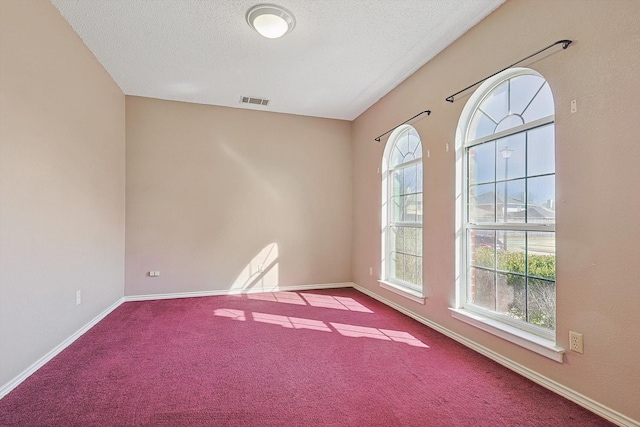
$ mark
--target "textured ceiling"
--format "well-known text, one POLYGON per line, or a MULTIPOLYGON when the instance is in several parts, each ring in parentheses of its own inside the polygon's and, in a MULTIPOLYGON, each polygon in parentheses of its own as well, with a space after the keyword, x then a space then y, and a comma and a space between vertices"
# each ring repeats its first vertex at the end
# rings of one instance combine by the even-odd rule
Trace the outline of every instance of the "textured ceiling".
POLYGON ((500 5, 505 0, 276 0, 278 4, 292 11, 296 19, 296 29, 280 39, 265 39, 249 27, 245 20, 245 11, 262 1, 242 0, 51 0, 119 86, 125 94, 198 103, 340 119, 352 120, 500 5), (268 107, 240 104, 240 96, 262 97, 270 100, 268 107))

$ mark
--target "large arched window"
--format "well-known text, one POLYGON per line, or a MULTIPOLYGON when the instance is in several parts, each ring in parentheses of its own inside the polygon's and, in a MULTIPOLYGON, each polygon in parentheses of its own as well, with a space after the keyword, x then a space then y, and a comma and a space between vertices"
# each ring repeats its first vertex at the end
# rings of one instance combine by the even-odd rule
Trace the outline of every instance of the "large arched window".
POLYGON ((479 315, 555 342, 556 249, 555 238, 555 141, 553 96, 549 85, 541 75, 531 69, 509 69, 482 84, 468 102, 460 120, 458 131, 459 166, 458 170, 459 194, 459 215, 458 306, 479 315))
POLYGON ((390 285, 393 290, 399 290, 408 296, 422 297, 423 282, 422 269, 423 174, 422 153, 422 144, 416 129, 409 125, 405 125, 396 129, 391 135, 385 148, 382 165, 382 202, 383 206, 382 217, 383 240, 382 249, 382 285, 390 285))

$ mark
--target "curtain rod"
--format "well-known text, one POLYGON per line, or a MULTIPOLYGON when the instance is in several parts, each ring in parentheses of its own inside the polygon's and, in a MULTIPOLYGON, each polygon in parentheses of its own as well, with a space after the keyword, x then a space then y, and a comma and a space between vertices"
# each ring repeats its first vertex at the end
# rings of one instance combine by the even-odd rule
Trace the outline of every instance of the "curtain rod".
POLYGON ((494 76, 514 66, 519 64, 524 61, 541 53, 561 43, 563 49, 567 49, 572 42, 572 40, 560 40, 522 59, 483 79, 449 96, 445 100, 452 103, 454 102, 454 97, 468 90, 494 76))
POLYGON ((394 127, 376 138, 375 139, 376 142, 380 142, 382 137, 389 133, 393 131, 400 126, 401 126, 421 115, 426 113, 428 117, 431 113, 432 112, 430 110, 426 110, 417 114, 403 122, 399 124, 394 127))

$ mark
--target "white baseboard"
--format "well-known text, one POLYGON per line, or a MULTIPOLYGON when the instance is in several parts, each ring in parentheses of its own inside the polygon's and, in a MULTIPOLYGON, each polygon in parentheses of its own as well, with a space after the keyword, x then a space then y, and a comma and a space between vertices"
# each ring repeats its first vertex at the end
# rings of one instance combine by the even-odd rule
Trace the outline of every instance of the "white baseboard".
POLYGON ((640 427, 640 422, 632 419, 573 390, 501 355, 462 336, 432 321, 397 304, 353 282, 353 288, 377 300, 458 342, 489 358, 513 371, 571 401, 604 418, 620 426, 627 427, 640 427))
POLYGON ((159 294, 138 295, 124 296, 124 302, 183 298, 215 296, 232 295, 272 292, 298 291, 311 290, 355 287, 353 282, 340 282, 338 283, 312 284, 307 285, 275 286, 267 289, 263 288, 244 290, 218 290, 159 294))
POLYGON ((7 383, 0 387, 0 400, 40 368, 52 359, 75 341, 81 336, 104 318, 124 302, 124 298, 121 298, 85 325, 30 366, 24 371, 7 383))

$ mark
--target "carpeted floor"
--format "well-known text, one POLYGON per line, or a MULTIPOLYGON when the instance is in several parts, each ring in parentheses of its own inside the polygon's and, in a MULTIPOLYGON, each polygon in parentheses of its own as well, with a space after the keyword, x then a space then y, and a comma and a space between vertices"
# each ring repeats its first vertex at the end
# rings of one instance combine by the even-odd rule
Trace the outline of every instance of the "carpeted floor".
POLYGON ((429 328, 350 288, 324 291, 275 293, 125 303, 0 401, 0 426, 494 426, 611 426, 609 422, 518 375, 429 328))

